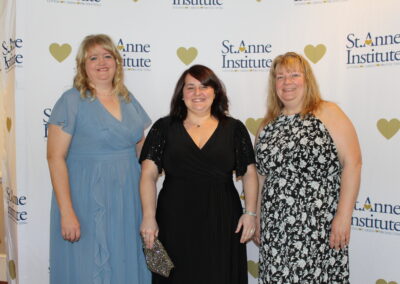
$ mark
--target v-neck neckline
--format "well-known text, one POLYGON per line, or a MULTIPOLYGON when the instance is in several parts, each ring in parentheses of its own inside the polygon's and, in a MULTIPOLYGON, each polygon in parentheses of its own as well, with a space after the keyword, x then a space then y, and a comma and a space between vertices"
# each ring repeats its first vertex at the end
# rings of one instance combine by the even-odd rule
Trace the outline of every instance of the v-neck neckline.
POLYGON ((188 132, 183 124, 183 122, 180 123, 180 125, 184 132, 186 136, 192 145, 199 151, 203 151, 213 139, 217 132, 220 127, 220 122, 219 120, 217 126, 215 129, 208 139, 201 148, 195 142, 188 132))
POLYGON ((108 110, 99 99, 96 98, 96 100, 100 106, 108 115, 109 116, 113 118, 116 122, 121 123, 122 123, 124 118, 123 114, 121 98, 117 97, 118 99, 119 107, 121 118, 121 120, 119 119, 115 116, 109 111, 108 110))

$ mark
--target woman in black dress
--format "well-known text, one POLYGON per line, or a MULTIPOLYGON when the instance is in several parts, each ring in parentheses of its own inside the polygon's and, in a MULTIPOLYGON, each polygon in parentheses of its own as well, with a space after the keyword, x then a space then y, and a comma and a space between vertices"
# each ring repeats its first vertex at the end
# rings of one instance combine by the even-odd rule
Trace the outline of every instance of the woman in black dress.
POLYGON ((141 233, 145 240, 147 247, 152 247, 154 239, 158 237, 165 247, 175 265, 168 279, 153 273, 153 283, 184 284, 243 284, 247 283, 247 270, 246 243, 255 232, 255 215, 258 184, 253 149, 249 135, 244 125, 239 121, 228 116, 228 102, 223 85, 211 69, 201 65, 195 65, 184 72, 178 81, 171 103, 170 115, 160 119, 154 124, 147 137, 141 154, 142 170, 140 190, 143 209, 143 218, 141 233), (234 185, 232 175, 235 170, 236 177, 241 177, 245 194, 245 210, 243 211, 238 193, 234 185), (161 171, 165 171, 165 179, 156 204, 156 181, 161 171))

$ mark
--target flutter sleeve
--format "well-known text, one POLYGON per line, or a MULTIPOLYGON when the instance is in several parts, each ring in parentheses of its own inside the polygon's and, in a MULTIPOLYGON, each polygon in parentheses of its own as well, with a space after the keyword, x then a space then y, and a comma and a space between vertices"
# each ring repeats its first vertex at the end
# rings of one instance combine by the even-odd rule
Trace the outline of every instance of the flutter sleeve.
POLYGON ((161 173, 163 168, 163 155, 166 142, 166 137, 165 135, 166 131, 165 127, 166 123, 165 124, 165 119, 159 119, 154 123, 149 132, 145 140, 141 153, 139 161, 140 163, 147 159, 154 161, 157 166, 159 174, 161 173))
POLYGON ((144 129, 145 129, 151 125, 151 119, 135 97, 131 94, 130 93, 131 103, 135 109, 140 119, 144 129))
POLYGON ((247 166, 255 163, 255 158, 253 146, 248 132, 244 125, 241 121, 237 120, 234 132, 235 154, 235 161, 236 165, 235 168, 237 177, 243 176, 247 170, 247 166))
POLYGON ((75 128, 78 113, 79 103, 81 99, 80 94, 76 89, 71 89, 63 94, 58 100, 52 110, 48 123, 56 125, 61 126, 62 130, 71 135, 73 135, 75 128))

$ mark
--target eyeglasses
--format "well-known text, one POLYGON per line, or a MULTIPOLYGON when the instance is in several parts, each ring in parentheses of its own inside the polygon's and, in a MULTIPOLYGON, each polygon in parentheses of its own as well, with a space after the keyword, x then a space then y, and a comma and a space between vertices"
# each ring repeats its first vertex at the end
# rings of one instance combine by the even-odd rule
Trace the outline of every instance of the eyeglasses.
POLYGON ((287 79, 291 81, 293 81, 297 79, 302 77, 303 75, 303 73, 299 72, 290 72, 292 73, 287 73, 287 75, 280 74, 276 75, 275 79, 276 79, 277 82, 283 82, 287 79))

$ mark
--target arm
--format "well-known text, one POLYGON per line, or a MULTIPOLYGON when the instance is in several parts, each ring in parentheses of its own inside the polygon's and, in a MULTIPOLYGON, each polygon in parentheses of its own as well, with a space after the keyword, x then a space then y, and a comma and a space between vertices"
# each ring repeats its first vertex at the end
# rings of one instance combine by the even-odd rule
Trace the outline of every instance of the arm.
POLYGON ((330 238, 330 247, 337 249, 343 248, 349 244, 351 225, 351 219, 354 206, 359 190, 362 160, 361 157, 361 152, 356 132, 351 122, 338 106, 332 103, 326 103, 322 110, 322 118, 330 133, 337 148, 342 170, 339 201, 336 214, 332 222, 332 226, 330 238))
POLYGON ((264 183, 266 177, 262 175, 258 174, 257 173, 258 179, 258 184, 259 186, 258 191, 257 206, 256 215, 257 213, 256 222, 256 228, 253 240, 255 243, 255 244, 259 246, 261 241, 261 209, 262 195, 262 191, 264 183))
POLYGON ((140 193, 142 205, 143 217, 141 226, 140 231, 145 241, 147 248, 152 248, 155 239, 158 235, 158 226, 155 218, 156 208, 156 203, 157 193, 156 184, 158 177, 158 169, 155 163, 151 160, 146 159, 142 163, 142 170, 140 182, 140 193))
POLYGON ((72 137, 72 136, 62 130, 61 127, 55 125, 49 124, 48 132, 47 151, 47 157, 50 173, 52 183, 59 208, 61 217, 61 233, 64 239, 73 242, 78 241, 80 237, 80 226, 79 221, 74 211, 70 193, 70 188, 68 172, 66 162, 65 160, 72 137))
MULTIPOLYGON (((247 172, 243 175, 242 180, 245 196, 245 211, 256 213, 257 206, 258 186, 257 174, 256 171, 255 164, 251 164, 247 166, 247 172)), ((241 229, 243 227, 240 243, 244 243, 251 239, 256 228, 256 217, 245 213, 240 217, 237 228, 235 232, 238 233, 241 229)))

